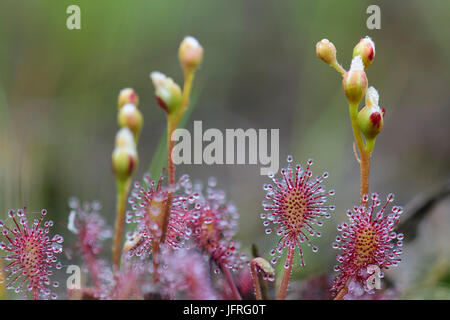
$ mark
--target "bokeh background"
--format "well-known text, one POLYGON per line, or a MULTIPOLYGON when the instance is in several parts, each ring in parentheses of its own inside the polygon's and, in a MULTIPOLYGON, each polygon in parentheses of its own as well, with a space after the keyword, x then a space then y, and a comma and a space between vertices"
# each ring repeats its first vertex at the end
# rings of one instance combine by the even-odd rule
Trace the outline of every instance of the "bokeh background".
MULTIPOLYGON (((387 109, 384 128, 377 141, 372 162, 371 189, 385 195, 393 191, 396 195, 396 203, 406 206, 406 239, 404 261, 398 269, 386 275, 399 288, 400 298, 450 298, 450 202, 448 188, 450 161, 449 127, 450 105, 450 2, 434 0, 426 1, 208 1, 186 0, 174 1, 2 0, 0 6, 0 213, 5 217, 8 209, 26 206, 31 214, 47 208, 56 225, 56 231, 66 236, 66 246, 73 240, 66 230, 69 197, 75 196, 84 201, 100 200, 103 204, 103 213, 109 223, 114 222, 115 186, 110 161, 117 125, 117 96, 121 88, 132 87, 139 93, 145 124, 139 144, 140 166, 134 178, 138 181, 148 169, 156 176, 164 162, 162 143, 165 133, 165 115, 156 105, 148 73, 158 69, 182 84, 182 74, 177 57, 178 45, 185 35, 194 35, 205 48, 204 61, 196 76, 192 109, 186 128, 192 129, 194 120, 203 120, 203 128, 276 128, 280 129, 280 165, 284 166, 286 154, 291 154, 301 163, 311 157, 315 159, 314 172, 329 171, 328 187, 336 189, 336 212, 323 228, 323 237, 315 240, 319 245, 319 253, 313 254, 306 249, 306 268, 295 267, 294 278, 300 280, 324 273, 332 274, 336 253, 330 246, 337 233, 335 226, 345 219, 345 210, 358 202, 359 173, 352 149, 352 134, 339 74, 315 57, 315 43, 323 38, 331 40, 337 48, 339 62, 348 68, 353 48, 362 36, 370 35, 376 44, 376 58, 368 72, 369 84, 379 89, 381 106, 387 109), (72 4, 80 5, 82 29, 70 31, 66 27, 66 8, 72 4), (375 3, 381 7, 381 30, 366 29, 366 7, 375 3)), ((189 173, 193 179, 206 181, 210 176, 218 177, 219 185, 236 204, 241 214, 238 237, 247 253, 254 242, 265 255, 274 246, 276 238, 265 234, 259 215, 262 211, 263 184, 269 182, 267 177, 260 176, 258 165, 184 165, 177 168, 177 174, 189 173)))

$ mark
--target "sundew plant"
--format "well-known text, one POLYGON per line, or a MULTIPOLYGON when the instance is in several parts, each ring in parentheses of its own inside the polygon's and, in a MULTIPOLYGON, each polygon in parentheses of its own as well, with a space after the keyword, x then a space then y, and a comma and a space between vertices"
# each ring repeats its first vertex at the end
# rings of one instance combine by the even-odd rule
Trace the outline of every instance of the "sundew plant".
MULTIPOLYGON (((254 246, 250 255, 236 236, 240 223, 239 209, 228 196, 231 186, 224 185, 214 177, 202 182, 178 170, 172 156, 175 145, 172 138, 182 119, 191 106, 191 91, 195 84, 195 76, 207 52, 195 37, 186 36, 179 46, 178 57, 184 77, 183 86, 159 71, 152 71, 148 80, 153 85, 155 101, 145 101, 165 114, 167 126, 167 163, 161 174, 153 177, 147 173, 141 178, 134 175, 140 163, 137 145, 146 146, 146 141, 140 136, 145 121, 140 109, 142 102, 134 89, 126 88, 118 93, 117 116, 118 128, 111 160, 116 186, 115 225, 108 225, 100 201, 89 202, 75 197, 68 199, 68 209, 64 225, 77 240, 70 244, 52 230, 54 222, 47 218, 47 210, 43 209, 37 218, 24 207, 10 211, 5 219, 0 221, 1 237, 1 291, 11 290, 19 297, 30 299, 253 299, 297 299, 292 289, 292 271, 308 265, 306 250, 318 255, 328 254, 320 249, 316 238, 323 236, 322 226, 329 223, 336 210, 334 202, 342 186, 329 186, 326 180, 332 172, 314 172, 314 161, 321 163, 321 159, 294 159, 293 155, 286 155, 286 165, 277 172, 270 173, 264 185, 255 187, 261 190, 261 211, 252 213, 254 223, 277 240, 268 248, 254 246), (83 262, 81 279, 74 278, 71 286, 56 280, 58 272, 67 267, 60 262, 61 257, 70 258, 78 256, 83 262), (112 240, 112 250, 105 244, 112 240)), ((336 226, 338 234, 329 247, 336 249, 336 265, 329 265, 329 275, 322 280, 312 279, 308 285, 324 299, 378 299, 391 297, 384 280, 384 272, 401 264, 404 235, 396 231, 403 209, 394 203, 394 190, 370 190, 370 168, 376 140, 382 131, 386 112, 380 105, 380 94, 369 82, 366 72, 375 58, 375 43, 367 36, 354 46, 351 64, 347 71, 337 60, 335 45, 326 39, 317 42, 316 53, 319 58, 338 71, 342 78, 342 87, 348 103, 349 125, 354 137, 353 152, 360 169, 360 190, 357 203, 348 203, 347 219, 336 226)))

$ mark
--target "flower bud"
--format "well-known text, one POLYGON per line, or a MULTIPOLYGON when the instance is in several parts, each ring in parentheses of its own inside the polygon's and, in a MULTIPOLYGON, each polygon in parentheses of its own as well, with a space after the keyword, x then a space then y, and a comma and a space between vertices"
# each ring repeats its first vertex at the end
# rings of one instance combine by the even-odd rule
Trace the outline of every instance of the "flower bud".
POLYGON ((195 38, 190 36, 186 36, 183 40, 180 45, 179 50, 179 59, 182 66, 185 71, 192 71, 196 68, 202 63, 203 57, 203 48, 195 38))
POLYGON ((366 69, 370 66, 374 59, 375 55, 375 45, 373 41, 372 41, 370 37, 366 36, 365 38, 361 39, 359 43, 354 47, 353 53, 353 57, 360 55, 362 58, 363 63, 366 69))
POLYGON ((182 95, 181 88, 170 78, 159 72, 153 72, 149 75, 152 81, 155 88, 155 94, 157 98, 159 106, 163 109, 170 113, 177 109, 181 105, 182 95))
POLYGON ((343 77, 343 87, 344 91, 349 103, 354 104, 359 104, 366 92, 368 84, 368 80, 364 71, 364 67, 361 56, 359 55, 354 57, 351 64, 350 70, 346 72, 343 77))
POLYGON ((116 148, 113 153, 112 156, 113 169, 117 179, 121 180, 125 180, 130 177, 131 177, 135 170, 137 166, 138 162, 137 154, 135 153, 129 152, 129 150, 122 148, 116 148))
POLYGON ((126 103, 120 110, 118 116, 118 123, 120 127, 128 127, 134 135, 136 141, 142 129, 143 123, 143 117, 141 112, 137 108, 134 104, 126 103))
POLYGON ((136 145, 131 131, 128 127, 124 127, 119 130, 116 135, 115 142, 115 147, 117 148, 121 148, 136 149, 136 145))
POLYGON ((380 108, 378 104, 379 97, 378 93, 376 89, 371 87, 367 90, 366 99, 366 105, 359 111, 357 119, 357 123, 366 140, 373 140, 381 131, 383 127, 383 121, 385 112, 384 108, 380 108))
POLYGON ((139 98, 138 96, 132 88, 125 88, 120 91, 118 98, 118 105, 119 109, 123 107, 124 105, 129 103, 133 104, 136 106, 140 105, 139 104, 139 98))
POLYGON ((130 130, 128 127, 123 127, 125 128, 120 129, 116 136, 116 146, 113 152, 112 157, 112 162, 113 170, 115 174, 117 179, 122 181, 132 176, 133 173, 137 167, 138 163, 138 156, 132 132, 130 130))
POLYGON ((316 44, 316 53, 319 58, 325 62, 330 65, 332 65, 336 63, 336 49, 333 43, 326 39, 322 40, 316 44))

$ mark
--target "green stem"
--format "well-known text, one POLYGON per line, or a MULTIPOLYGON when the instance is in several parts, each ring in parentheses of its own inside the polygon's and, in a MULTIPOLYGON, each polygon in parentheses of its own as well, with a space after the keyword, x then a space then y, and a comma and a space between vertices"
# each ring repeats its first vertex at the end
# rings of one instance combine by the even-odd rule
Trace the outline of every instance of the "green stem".
POLYGON ((126 202, 131 182, 131 178, 129 178, 124 181, 117 180, 116 184, 117 194, 116 213, 115 230, 113 250, 113 263, 118 269, 120 266, 121 248, 123 231, 125 216, 126 202))
POLYGON ((373 151, 376 139, 377 138, 372 138, 374 139, 366 140, 366 151, 371 155, 373 151))
POLYGON ((186 71, 184 74, 185 80, 184 78, 184 83, 182 97, 180 114, 181 112, 180 118, 188 108, 189 104, 190 96, 195 72, 193 71, 186 71))
POLYGON ((346 71, 337 61, 333 64, 330 64, 330 66, 331 66, 335 69, 336 69, 343 77, 346 71))
POLYGON ((353 132, 355 141, 359 151, 361 153, 365 150, 363 138, 357 123, 358 108, 358 104, 349 104, 349 111, 353 132))
MULTIPOLYGON (((356 144, 360 153, 360 194, 361 204, 363 203, 362 200, 363 195, 369 193, 370 164, 371 149, 366 148, 361 132, 358 126, 357 122, 358 104, 349 104, 349 110, 353 132, 356 144)), ((371 147, 373 148, 373 144, 371 147)))
POLYGON ((220 267, 222 271, 225 276, 234 296, 235 300, 242 300, 242 298, 236 286, 232 276, 228 268, 226 267, 222 264, 220 264, 220 267))

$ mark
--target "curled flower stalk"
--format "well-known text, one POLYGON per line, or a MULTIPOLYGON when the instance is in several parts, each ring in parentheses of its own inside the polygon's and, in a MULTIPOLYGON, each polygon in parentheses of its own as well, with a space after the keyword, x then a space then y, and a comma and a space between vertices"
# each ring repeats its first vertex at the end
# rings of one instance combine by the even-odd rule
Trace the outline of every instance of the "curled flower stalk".
POLYGON ((299 250, 301 267, 305 265, 303 258, 302 243, 306 241, 307 245, 312 247, 312 252, 318 252, 318 247, 312 244, 310 237, 315 236, 320 237, 321 233, 317 231, 315 226, 323 226, 323 218, 327 219, 331 217, 329 211, 334 209, 335 205, 326 205, 327 197, 335 194, 334 190, 326 191, 324 186, 320 184, 329 176, 327 172, 313 179, 310 167, 314 161, 309 160, 305 169, 299 163, 294 167, 292 166, 293 156, 287 156, 288 167, 281 169, 282 180, 277 180, 273 174, 269 175, 274 184, 266 184, 263 189, 267 191, 266 198, 269 199, 263 202, 265 212, 260 215, 264 221, 265 231, 267 235, 275 231, 280 238, 275 248, 269 253, 274 256, 271 263, 276 263, 287 247, 288 250, 285 266, 285 270, 278 298, 283 299, 285 298, 292 269, 293 261, 296 247, 299 250))
POLYGON ((43 219, 47 213, 46 209, 42 209, 40 218, 34 220, 30 228, 26 213, 24 208, 16 211, 10 210, 8 216, 12 219, 14 226, 8 227, 4 221, 0 221, 0 226, 2 230, 2 235, 6 238, 7 242, 0 242, 0 249, 6 252, 7 256, 0 257, 9 263, 4 268, 6 274, 5 279, 7 289, 13 289, 17 293, 23 292, 26 297, 27 292, 32 292, 32 296, 34 300, 43 299, 56 299, 57 295, 51 292, 51 287, 59 287, 58 281, 51 281, 50 277, 53 273, 53 269, 62 269, 62 264, 58 262, 57 255, 62 252, 62 247, 63 237, 57 234, 51 238, 47 235, 54 223, 50 220, 43 223, 43 219))
POLYGON ((261 273, 263 280, 267 280, 272 281, 275 279, 275 271, 269 262, 264 259, 259 257, 253 259, 250 263, 250 267, 252 279, 253 279, 254 283, 255 294, 256 300, 262 300, 263 296, 261 288, 259 273, 261 273))

